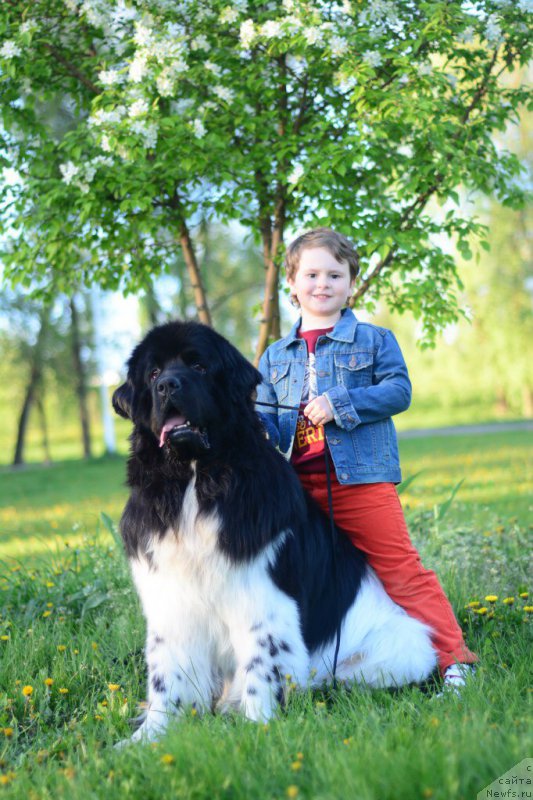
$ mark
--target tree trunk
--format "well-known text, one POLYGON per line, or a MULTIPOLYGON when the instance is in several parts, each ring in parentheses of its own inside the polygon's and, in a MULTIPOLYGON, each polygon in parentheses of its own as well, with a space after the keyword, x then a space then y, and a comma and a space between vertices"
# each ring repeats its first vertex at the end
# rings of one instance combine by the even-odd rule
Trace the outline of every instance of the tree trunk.
POLYGON ((151 284, 145 288, 145 293, 140 300, 143 318, 144 316, 150 328, 161 323, 162 319, 162 311, 152 284, 151 284))
POLYGON ((42 377, 42 367, 38 362, 32 364, 29 382, 27 386, 24 400, 18 423, 16 447, 13 462, 13 466, 19 466, 24 463, 24 459, 23 455, 24 451, 25 439, 31 408, 34 402, 36 392, 42 377))
POLYGON ((46 337, 48 322, 48 311, 46 310, 41 313, 41 326, 36 343, 31 352, 30 376, 26 389, 25 395, 20 414, 17 429, 17 436, 13 462, 13 466, 18 466, 24 464, 24 452, 25 440, 29 419, 30 412, 35 400, 38 389, 42 381, 43 367, 44 363, 43 354, 43 349, 46 337))
POLYGON ((525 385, 522 391, 522 405, 523 413, 524 417, 529 418, 533 417, 533 389, 531 386, 525 385))
POLYGON ((276 339, 280 338, 279 285, 279 252, 283 243, 284 225, 284 201, 280 200, 277 206, 273 226, 269 217, 264 217, 261 225, 263 248, 263 255, 265 266, 265 288, 257 347, 253 363, 257 366, 261 356, 268 345, 271 338, 276 339))
POLYGON ((79 314, 76 306, 74 297, 70 298, 71 324, 72 350, 76 381, 76 392, 78 399, 78 403, 82 432, 83 452, 85 458, 90 458, 92 454, 91 449, 90 424, 89 418, 87 380, 86 370, 81 357, 81 340, 79 320, 79 314))
POLYGON ((495 407, 497 414, 502 415, 506 415, 509 411, 509 406, 505 392, 505 390, 501 387, 499 387, 496 392, 496 396, 495 407))
POLYGON ((180 242, 193 294, 199 321, 210 326, 212 325, 211 315, 207 303, 207 299, 193 245, 188 228, 183 218, 180 222, 180 242))
MULTIPOLYGON (((36 403, 39 415, 42 439, 42 445, 44 457, 44 461, 47 465, 52 462, 49 444, 48 428, 44 403, 44 389, 38 397, 36 403)), ((41 386, 42 388, 42 381, 41 386)))

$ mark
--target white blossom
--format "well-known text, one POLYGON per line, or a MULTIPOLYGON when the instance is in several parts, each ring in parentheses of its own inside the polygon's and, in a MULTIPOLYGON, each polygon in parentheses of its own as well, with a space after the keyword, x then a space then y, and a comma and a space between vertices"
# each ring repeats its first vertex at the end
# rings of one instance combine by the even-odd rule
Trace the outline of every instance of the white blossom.
POLYGON ((78 4, 77 0, 64 0, 65 5, 68 9, 70 11, 74 13, 78 12, 78 4))
POLYGON ((0 49, 0 58, 6 59, 10 59, 17 56, 20 56, 22 52, 21 48, 12 40, 6 40, 0 49))
POLYGON ((123 76, 116 70, 110 69, 112 70, 103 70, 98 73, 98 78, 102 84, 109 86, 118 84, 122 82, 123 76))
POLYGON ((89 124, 97 127, 102 125, 118 123, 126 113, 126 108, 123 106, 118 106, 111 110, 97 109, 89 118, 89 124))
POLYGON ((255 27, 253 22, 250 18, 241 24, 240 29, 240 38, 242 46, 246 48, 249 48, 252 42, 255 37, 255 27))
POLYGON ((329 44, 331 49, 332 55, 336 57, 343 55, 348 49, 348 44, 347 40, 339 36, 335 35, 336 36, 331 37, 329 44))
POLYGON ((71 183, 73 179, 79 174, 80 168, 73 163, 74 162, 69 161, 64 164, 61 164, 59 168, 62 175, 62 179, 67 185, 71 183))
POLYGON ((199 50, 209 50, 210 48, 208 40, 205 35, 200 35, 191 41, 190 46, 193 51, 199 50))
POLYGON ((296 164, 292 172, 288 177, 288 182, 293 185, 297 183, 302 178, 304 174, 304 170, 302 164, 296 164))
POLYGON ((174 82, 170 74, 168 69, 164 69, 156 79, 156 83, 159 94, 164 97, 170 96, 173 92, 174 88, 174 82))
POLYGON ((90 163, 86 165, 84 172, 84 177, 87 182, 90 183, 93 179, 96 172, 96 167, 94 163, 90 163))
POLYGON ((20 173, 16 169, 9 167, 5 167, 3 170, 3 176, 4 180, 7 185, 13 185, 19 183, 21 179, 20 173))
POLYGON ((342 4, 342 12, 348 15, 352 14, 352 4, 349 0, 345 0, 342 4))
POLYGON ((288 13, 293 13, 296 9, 296 4, 295 0, 283 0, 282 4, 285 9, 288 13))
POLYGON ((222 11, 219 18, 221 23, 231 23, 235 22, 238 18, 239 14, 238 10, 231 6, 226 6, 222 11))
POLYGON ((146 25, 142 22, 135 22, 135 29, 134 40, 137 45, 141 46, 145 46, 151 43, 153 34, 151 29, 146 25))
POLYGON ((304 29, 303 33, 304 37, 309 45, 322 44, 323 42, 323 34, 321 30, 317 27, 310 27, 304 29))
POLYGON ((148 123, 142 120, 136 120, 131 126, 131 130, 143 137, 145 148, 153 148, 157 143, 158 133, 157 124, 153 123, 148 123))
POLYGON ((30 33, 37 29, 37 24, 34 19, 30 19, 21 24, 19 28, 19 33, 22 34, 30 33))
POLYGON ((109 138, 107 135, 103 135, 100 140, 100 145, 101 149, 105 152, 110 152, 113 150, 112 149, 109 138))
POLYGON ((222 70, 220 66, 212 62, 208 61, 207 61, 205 62, 204 63, 204 67, 215 75, 217 75, 217 76, 221 74, 222 70))
POLYGON ((193 124, 194 133, 197 138, 202 138, 207 133, 205 126, 201 120, 196 119, 193 124))
POLYGON ((227 87, 220 85, 215 85, 213 89, 214 94, 222 100, 227 102, 231 102, 234 98, 234 94, 232 90, 227 87))
POLYGON ((369 51, 363 56, 363 60, 369 65, 374 68, 379 67, 382 63, 382 54, 378 51, 369 51))
POLYGON ((485 32, 485 37, 488 43, 495 43, 499 41, 502 35, 502 31, 496 15, 492 14, 487 18, 487 22, 485 32))
POLYGON ((276 20, 269 20, 261 26, 261 34, 267 38, 275 38, 281 35, 282 29, 281 22, 276 20))
POLYGON ((135 83, 141 82, 146 73, 147 69, 147 61, 146 56, 137 53, 134 59, 130 64, 129 69, 129 76, 131 81, 135 83))
POLYGON ((149 105, 147 101, 141 98, 133 102, 129 109, 129 117, 134 118, 145 115, 149 109, 149 105))
POLYGON ((465 43, 469 43, 473 41, 475 33, 473 26, 469 26, 460 33, 458 38, 460 42, 465 43))
MULTIPOLYGON (((79 14, 85 17, 90 24, 96 27, 105 27, 108 21, 106 14, 102 10, 98 3, 93 0, 84 0, 79 9, 79 14)), ((71 10, 76 11, 74 3, 71 10)))
POLYGON ((424 63, 418 66, 418 74, 421 76, 426 76, 430 75, 432 71, 432 67, 430 63, 424 63))

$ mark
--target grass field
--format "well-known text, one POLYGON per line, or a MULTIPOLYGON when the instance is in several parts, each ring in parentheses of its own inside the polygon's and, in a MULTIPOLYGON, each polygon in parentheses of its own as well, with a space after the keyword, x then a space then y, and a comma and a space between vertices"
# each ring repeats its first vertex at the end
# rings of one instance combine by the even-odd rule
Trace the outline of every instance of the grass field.
POLYGON ((436 698, 433 686, 425 692, 413 687, 397 692, 305 692, 291 696, 287 710, 264 727, 232 718, 187 716, 158 745, 115 751, 111 745, 129 734, 128 720, 144 698, 143 623, 122 550, 100 513, 117 522, 125 497, 123 459, 66 462, 0 474, 0 651, 0 794, 12 798, 243 798, 428 798, 474 798, 483 787, 533 752, 529 723, 533 693, 530 673, 531 617, 528 592, 532 530, 532 434, 506 433, 501 435, 406 440, 401 443, 404 478, 418 474, 401 495, 414 539, 427 566, 437 569, 471 645, 481 655, 481 670, 461 698, 436 698))

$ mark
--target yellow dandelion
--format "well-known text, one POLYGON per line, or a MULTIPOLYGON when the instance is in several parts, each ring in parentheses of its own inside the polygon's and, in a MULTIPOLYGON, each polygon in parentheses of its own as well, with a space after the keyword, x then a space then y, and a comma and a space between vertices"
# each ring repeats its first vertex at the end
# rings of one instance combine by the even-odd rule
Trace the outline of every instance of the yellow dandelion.
POLYGON ((100 705, 104 706, 104 707, 108 705, 108 701, 107 700, 103 700, 100 705))
POLYGON ((100 721, 104 719, 104 717, 103 716, 99 714, 95 714, 94 717, 94 719, 100 721))
POLYGON ((480 615, 484 615, 486 614, 488 609, 486 607, 482 607, 478 609, 476 609, 476 613, 477 613, 480 615))
POLYGON ((59 688, 59 693, 65 695, 69 693, 69 689, 64 687, 60 687, 62 688, 59 688))
POLYGON ((343 740, 343 744, 347 746, 350 745, 352 740, 351 737, 349 737, 344 739, 343 740))
POLYGON ((503 604, 507 605, 511 605, 514 603, 515 599, 513 596, 511 596, 503 599, 503 604))
POLYGON ((57 648, 58 652, 65 652, 66 650, 66 646, 64 645, 58 645, 57 648))
POLYGON ((529 593, 527 592, 521 592, 519 595, 520 598, 522 599, 526 599, 529 597, 529 593))
POLYGON ((298 752, 296 755, 297 760, 298 760, 302 761, 304 758, 304 754, 302 752, 298 752))
POLYGON ((79 650, 78 649, 74 649, 73 652, 74 655, 78 655, 79 654, 79 650))
POLYGON ((162 763, 166 765, 172 765, 175 761, 175 759, 173 755, 167 753, 167 754, 162 755, 160 759, 161 763, 162 763))
POLYGON ((298 795, 299 791, 298 787, 294 785, 291 785, 287 787, 286 792, 286 796, 289 798, 296 798, 298 795))
POLYGON ((14 731, 12 727, 6 727, 2 729, 2 731, 5 737, 8 738, 12 737, 14 731))
POLYGON ((33 687, 30 685, 25 685, 22 689, 22 694, 27 697, 31 696, 33 692, 33 687))
POLYGON ((13 772, 7 772, 7 773, 0 775, 0 785, 8 785, 15 777, 15 773, 13 772))
POLYGON ((55 586, 54 582, 50 581, 47 581, 46 583, 46 587, 49 588, 51 588, 55 586))
POLYGON ((302 762, 297 760, 297 761, 292 762, 291 767, 291 768, 293 771, 297 771, 301 769, 302 767, 302 762))
POLYGON ((73 767, 67 767, 63 769, 63 774, 67 779, 72 780, 75 776, 75 771, 73 767))
POLYGON ((108 688, 111 692, 115 692, 119 690, 120 689, 120 685, 118 684, 110 684, 112 683, 108 684, 108 688))
POLYGON ((498 596, 496 595, 487 595, 484 600, 490 603, 494 603, 498 600, 498 596))
POLYGON ((198 713, 196 708, 192 708, 191 711, 191 716, 195 717, 197 714, 198 713))
POLYGON ((8 635, 1 635, 0 638, 0 640, 4 641, 8 641, 10 638, 10 636, 8 635))
POLYGON ((524 612, 531 613, 533 612, 533 606, 530 606, 528 605, 523 607, 524 612))
POLYGON ((54 604, 50 602, 49 602, 46 604, 48 608, 53 608, 53 606, 54 604))
POLYGON ((324 701, 317 701, 315 704, 316 708, 321 709, 325 708, 326 704, 324 701))
POLYGON ((91 645, 92 649, 96 651, 98 648, 98 644, 96 642, 92 642, 91 645))
POLYGON ((440 721, 437 717, 434 717, 430 718, 429 722, 432 727, 437 727, 440 725, 440 721))
POLYGON ((44 684, 49 687, 51 687, 52 686, 54 682, 52 678, 48 678, 44 679, 44 684))
POLYGON ((480 605, 480 601, 472 601, 467 604, 467 607, 472 608, 474 609, 479 607, 480 605))
POLYGON ((52 612, 49 610, 47 610, 42 613, 43 618, 46 618, 50 616, 52 612))

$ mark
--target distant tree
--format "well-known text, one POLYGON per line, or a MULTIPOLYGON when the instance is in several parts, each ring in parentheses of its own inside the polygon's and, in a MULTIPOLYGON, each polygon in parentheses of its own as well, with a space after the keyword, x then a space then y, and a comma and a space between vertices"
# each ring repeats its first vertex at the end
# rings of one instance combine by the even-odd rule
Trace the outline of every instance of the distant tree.
POLYGON ((443 250, 442 237, 454 237, 460 252, 468 255, 472 234, 484 236, 483 226, 452 207, 441 221, 428 215, 428 201, 456 199, 459 185, 487 193, 514 207, 522 202, 525 190, 516 180, 520 164, 512 154, 495 146, 492 133, 505 127, 529 96, 526 87, 505 87, 500 76, 528 60, 531 50, 529 0, 429 0, 338 2, 287 0, 256 4, 218 0, 186 0, 180 3, 55 0, 12 0, 0 10, 5 39, 0 51, 3 79, 0 85, 7 168, 19 172, 5 195, 4 226, 19 231, 4 258, 8 277, 24 281, 32 271, 46 286, 71 285, 76 269, 69 246, 73 242, 91 254, 82 267, 84 282, 136 286, 162 268, 165 259, 164 232, 181 248, 199 319, 211 320, 191 228, 204 215, 238 220, 253 232, 263 254, 264 291, 256 358, 279 329, 279 269, 287 230, 318 223, 331 225, 353 237, 362 252, 363 275, 353 303, 369 305, 382 295, 392 308, 409 309, 424 322, 424 338, 431 344, 438 329, 459 317, 457 290, 461 283, 454 260, 443 250), (71 127, 61 138, 47 126, 42 104, 59 102, 70 112, 71 127), (39 236, 33 240, 24 234, 29 225, 39 236))

